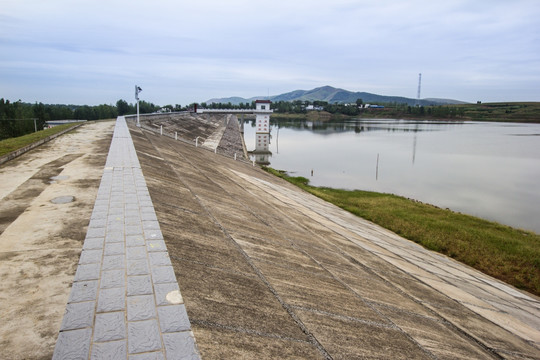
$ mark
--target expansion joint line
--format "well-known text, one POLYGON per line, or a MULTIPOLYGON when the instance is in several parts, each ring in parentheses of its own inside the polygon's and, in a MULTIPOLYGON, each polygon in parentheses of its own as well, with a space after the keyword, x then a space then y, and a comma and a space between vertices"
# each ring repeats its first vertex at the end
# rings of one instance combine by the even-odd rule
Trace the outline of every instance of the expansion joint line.
MULTIPOLYGON (((364 304, 381 317, 381 318, 386 320, 390 324, 390 327, 396 329, 422 350, 426 355, 435 360, 436 356, 425 348, 413 338, 381 312, 372 304, 365 299, 347 284, 335 275, 320 262, 300 247, 289 237, 278 230, 277 227, 273 227, 269 224, 261 217, 248 207, 247 205, 243 204, 254 216, 266 225, 273 229, 276 234, 290 243, 292 247, 299 251, 314 262, 332 278, 350 292, 364 304)), ((295 224, 316 238, 320 238, 320 236, 304 226, 297 223, 295 224)), ((346 258, 348 258, 337 246, 332 243, 329 244, 336 249, 340 254, 346 258)), ((296 209, 289 206, 287 207, 302 216, 306 216, 296 209)), ((343 236, 339 234, 331 229, 330 230, 339 236, 343 236)), ((275 196, 274 198, 279 201, 275 196)))
MULTIPOLYGON (((495 351, 496 350, 488 346, 478 339, 467 333, 449 320, 427 307, 421 302, 397 287, 385 278, 378 274, 368 267, 344 252, 336 245, 330 242, 330 245, 340 254, 362 268, 362 269, 383 282, 405 297, 418 304, 429 313, 433 315, 449 328, 453 330, 458 334, 481 347, 484 351, 498 359, 505 359, 495 351)), ((293 246, 320 266, 326 271, 337 281, 347 288, 357 297, 373 310, 392 324, 396 328, 423 350, 429 357, 436 358, 436 356, 427 350, 386 316, 376 309, 371 302, 364 299, 355 291, 335 276, 318 261, 309 254, 299 247, 289 238, 281 234, 278 234, 289 241, 293 246)), ((344 238, 356 245, 356 243, 346 238, 334 229, 324 226, 329 230, 335 234, 344 238)), ((319 238, 319 235, 306 228, 305 226, 299 225, 300 227, 314 236, 319 238)), ((300 215, 305 216, 301 211, 290 206, 287 207, 300 215)), ((430 285, 426 284, 416 277, 412 275, 410 276, 424 284, 430 288, 432 288, 430 285)), ((459 304, 456 300, 449 297, 445 294, 441 294, 450 300, 459 304)), ((386 260, 380 259, 391 265, 386 260)), ((372 251, 366 250, 374 255, 372 251)), ((272 195, 278 201, 280 200, 272 195)), ((352 230, 344 229, 348 231, 352 230)))
MULTIPOLYGON (((281 297, 254 263, 251 258, 234 239, 225 228, 214 216, 199 197, 192 189, 182 178, 175 168, 169 165, 169 166, 177 176, 182 183, 197 200, 199 204, 216 225, 220 228, 225 235, 241 253, 248 263, 268 289, 287 312, 308 338, 310 343, 317 348, 322 355, 328 360, 333 360, 331 356, 313 334, 312 334, 298 317, 293 310, 281 297)), ((213 183, 220 188, 230 197, 233 198, 229 192, 210 178, 188 159, 184 157, 185 162, 186 161, 203 176, 209 181, 213 183)), ((163 157, 163 154, 151 141, 147 136, 147 138, 152 144, 157 152, 163 157)), ((168 144, 167 145, 172 151, 181 155, 181 154, 168 144)), ((253 215, 257 215, 252 212, 253 215)))

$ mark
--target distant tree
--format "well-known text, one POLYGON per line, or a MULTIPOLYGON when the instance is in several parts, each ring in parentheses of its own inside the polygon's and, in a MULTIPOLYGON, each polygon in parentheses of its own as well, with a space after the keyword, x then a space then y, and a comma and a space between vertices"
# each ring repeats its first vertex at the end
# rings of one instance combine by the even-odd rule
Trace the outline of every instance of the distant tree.
POLYGON ((124 100, 121 99, 117 101, 116 106, 118 114, 118 115, 122 116, 128 114, 130 111, 131 110, 129 104, 124 100))
POLYGON ((359 97, 356 101, 356 105, 359 106, 363 105, 363 100, 360 98, 359 97))

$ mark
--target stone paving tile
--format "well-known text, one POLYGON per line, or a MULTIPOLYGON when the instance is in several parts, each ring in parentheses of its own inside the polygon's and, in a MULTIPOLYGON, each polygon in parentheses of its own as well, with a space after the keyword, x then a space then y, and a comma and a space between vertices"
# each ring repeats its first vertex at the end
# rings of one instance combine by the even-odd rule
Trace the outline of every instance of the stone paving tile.
POLYGON ((63 360, 80 359, 87 359, 88 357, 90 346, 92 330, 91 328, 85 328, 83 329, 68 331, 61 331, 59 334, 53 355, 53 359, 63 360))
POLYGON ((140 353, 158 350, 162 348, 160 331, 156 319, 152 319, 152 320, 129 322, 128 327, 129 336, 128 339, 128 345, 129 353, 140 353))
POLYGON ((127 356, 127 347, 126 340, 120 340, 118 341, 114 341, 102 343, 95 343, 92 348, 91 360, 106 359, 125 359, 127 356))
POLYGON ((126 306, 126 291, 125 287, 120 287, 116 288, 104 289, 100 290, 99 296, 97 304, 97 312, 103 312, 120 311, 125 310, 126 306))
POLYGON ((89 358, 94 359, 199 359, 199 354, 167 250, 127 126, 123 117, 119 117, 117 123, 81 254, 53 357, 59 359, 89 358))

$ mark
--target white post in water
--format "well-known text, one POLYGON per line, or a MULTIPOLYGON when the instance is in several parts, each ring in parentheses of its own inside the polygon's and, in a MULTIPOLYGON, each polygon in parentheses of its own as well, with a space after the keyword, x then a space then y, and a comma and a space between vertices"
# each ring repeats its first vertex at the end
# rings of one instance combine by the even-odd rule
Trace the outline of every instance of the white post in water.
POLYGON ((139 110, 139 92, 143 91, 142 90, 138 85, 135 85, 135 96, 137 107, 137 121, 136 126, 138 127, 142 126, 140 125, 139 110))

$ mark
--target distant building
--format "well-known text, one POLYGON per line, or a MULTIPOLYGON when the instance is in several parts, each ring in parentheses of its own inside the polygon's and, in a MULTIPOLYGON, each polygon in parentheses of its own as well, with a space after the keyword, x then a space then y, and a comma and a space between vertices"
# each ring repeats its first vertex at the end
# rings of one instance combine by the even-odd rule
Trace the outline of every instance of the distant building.
POLYGON ((267 100, 257 100, 255 102, 256 108, 254 112, 256 116, 256 147, 252 154, 254 154, 256 163, 263 165, 269 165, 269 158, 272 154, 269 150, 271 136, 270 135, 270 115, 273 111, 270 109, 271 101, 267 100))
POLYGON ((256 108, 254 112, 256 116, 256 133, 270 133, 270 115, 273 111, 270 109, 271 101, 267 100, 256 100, 255 102, 256 108))

